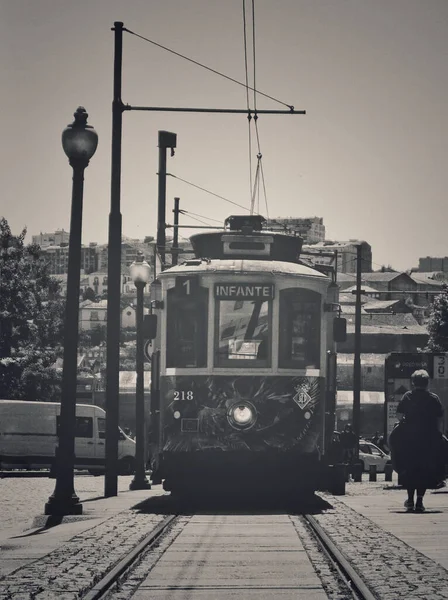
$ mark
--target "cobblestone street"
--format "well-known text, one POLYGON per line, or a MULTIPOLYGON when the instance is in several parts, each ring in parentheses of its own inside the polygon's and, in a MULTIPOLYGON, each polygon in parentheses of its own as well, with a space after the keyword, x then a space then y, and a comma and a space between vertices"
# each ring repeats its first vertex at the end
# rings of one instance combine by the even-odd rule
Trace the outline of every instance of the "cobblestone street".
MULTIPOLYGON (((35 517, 44 514, 44 506, 55 487, 55 480, 47 477, 6 477, 0 479, 0 495, 1 499, 0 510, 0 537, 12 528, 18 528, 25 529, 31 527, 35 517)), ((75 479, 75 490, 81 501, 91 498, 99 497, 104 495, 104 476, 77 475, 75 479)), ((128 490, 132 476, 119 476, 118 481, 118 491, 120 492, 128 490)))

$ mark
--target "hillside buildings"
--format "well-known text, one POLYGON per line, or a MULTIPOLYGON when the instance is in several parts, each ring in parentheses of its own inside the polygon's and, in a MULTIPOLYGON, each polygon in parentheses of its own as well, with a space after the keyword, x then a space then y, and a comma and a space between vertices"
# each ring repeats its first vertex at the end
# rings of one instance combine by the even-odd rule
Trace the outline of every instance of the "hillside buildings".
POLYGON ((448 257, 434 257, 429 256, 425 257, 419 258, 419 263, 418 272, 437 272, 448 273, 448 257))
POLYGON ((305 243, 313 244, 325 240, 325 227, 323 223, 323 218, 319 217, 301 218, 297 218, 289 217, 285 218, 281 217, 267 220, 267 228, 274 231, 285 231, 302 237, 305 243))
POLYGON ((372 253, 371 246, 365 241, 352 239, 348 241, 322 241, 312 244, 304 244, 301 257, 308 260, 313 264, 317 266, 331 266, 337 273, 356 273, 357 255, 357 247, 361 245, 361 269, 363 273, 368 273, 372 271, 372 253))

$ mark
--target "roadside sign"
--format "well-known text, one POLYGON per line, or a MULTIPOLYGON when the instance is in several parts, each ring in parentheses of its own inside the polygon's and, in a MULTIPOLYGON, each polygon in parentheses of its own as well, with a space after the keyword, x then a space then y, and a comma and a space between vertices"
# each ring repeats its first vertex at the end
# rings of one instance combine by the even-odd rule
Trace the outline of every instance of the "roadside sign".
POLYGON ((400 402, 394 401, 390 401, 388 402, 387 403, 387 439, 389 438, 388 437, 392 431, 395 424, 397 420, 397 410, 396 410, 399 403, 400 402))
POLYGON ((411 383, 410 378, 414 371, 423 369, 428 372, 430 379, 429 389, 440 397, 445 410, 445 418, 444 429, 448 424, 447 420, 448 414, 448 353, 391 353, 385 360, 385 389, 384 432, 387 437, 392 430, 396 419, 396 406, 405 392, 411 389, 411 383))
POLYGON ((434 355, 433 371, 433 375, 434 379, 448 379, 448 360, 446 354, 434 355))
POLYGON ((151 340, 147 340, 144 344, 144 348, 143 350, 146 361, 147 362, 151 363, 151 358, 153 351, 152 345, 152 341, 151 340))
POLYGON ((426 353, 391 353, 386 359, 386 377, 393 379, 399 378, 402 379, 409 379, 414 371, 421 369, 426 370, 432 379, 433 373, 433 362, 431 359, 431 355, 426 353))

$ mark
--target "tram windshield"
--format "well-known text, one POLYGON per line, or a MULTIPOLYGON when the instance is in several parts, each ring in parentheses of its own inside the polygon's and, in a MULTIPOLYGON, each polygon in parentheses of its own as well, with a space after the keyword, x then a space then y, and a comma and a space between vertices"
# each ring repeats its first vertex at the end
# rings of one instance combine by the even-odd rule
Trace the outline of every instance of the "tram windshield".
POLYGON ((280 323, 279 346, 279 367, 286 368, 319 368, 320 362, 320 334, 321 296, 316 292, 304 289, 290 289, 280 292, 280 323))
POLYGON ((218 300, 217 357, 217 366, 225 366, 229 365, 245 367, 249 366, 247 361, 251 361, 250 366, 261 367, 270 366, 270 300, 218 300))
POLYGON ((207 316, 208 294, 206 289, 200 288, 196 291, 194 297, 181 296, 175 288, 168 290, 167 313, 167 367, 197 368, 206 366, 207 349, 207 316))

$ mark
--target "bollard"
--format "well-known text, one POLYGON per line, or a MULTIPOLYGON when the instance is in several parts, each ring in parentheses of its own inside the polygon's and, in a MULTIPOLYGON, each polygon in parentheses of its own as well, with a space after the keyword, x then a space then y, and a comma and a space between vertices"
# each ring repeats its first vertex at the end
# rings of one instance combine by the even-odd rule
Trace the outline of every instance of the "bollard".
POLYGON ((384 470, 385 476, 385 481, 391 482, 392 480, 393 471, 393 467, 391 463, 386 463, 384 470))
POLYGON ((352 473, 354 482, 362 482, 363 463, 357 463, 353 465, 352 466, 352 473))
POLYGON ((377 480, 377 465, 370 465, 369 468, 369 481, 372 482, 376 482, 377 480))
POLYGON ((329 491, 334 495, 345 495, 346 471, 346 465, 342 464, 336 464, 336 465, 329 467, 329 491))

